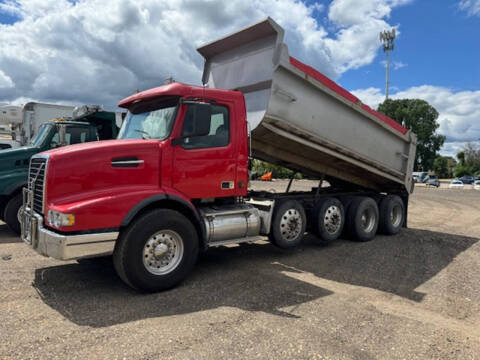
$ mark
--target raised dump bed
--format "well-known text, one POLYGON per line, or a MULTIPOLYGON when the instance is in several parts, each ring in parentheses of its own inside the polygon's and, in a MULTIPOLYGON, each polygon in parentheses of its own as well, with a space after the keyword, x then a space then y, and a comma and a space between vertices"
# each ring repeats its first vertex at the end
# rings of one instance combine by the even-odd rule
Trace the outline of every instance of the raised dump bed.
POLYGON ((254 157, 319 177, 325 176, 333 182, 337 179, 369 189, 385 192, 404 190, 412 192, 412 175, 416 146, 416 135, 391 119, 363 104, 359 99, 319 72, 289 55, 288 48, 283 42, 284 30, 268 17, 263 21, 199 48, 199 52, 206 59, 203 77, 203 83, 215 88, 238 90, 245 95, 248 121, 252 138, 252 149, 254 157))

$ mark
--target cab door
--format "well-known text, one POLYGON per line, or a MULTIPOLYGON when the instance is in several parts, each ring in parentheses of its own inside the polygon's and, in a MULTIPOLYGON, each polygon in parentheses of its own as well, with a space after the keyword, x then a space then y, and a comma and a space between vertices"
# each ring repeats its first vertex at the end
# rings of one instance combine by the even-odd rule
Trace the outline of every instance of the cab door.
POLYGON ((232 132, 234 120, 231 114, 235 114, 232 103, 212 103, 208 135, 184 138, 184 134, 189 134, 194 124, 194 110, 195 104, 187 104, 183 121, 180 142, 174 147, 172 187, 193 199, 235 196, 236 172, 236 143, 233 139, 232 132))

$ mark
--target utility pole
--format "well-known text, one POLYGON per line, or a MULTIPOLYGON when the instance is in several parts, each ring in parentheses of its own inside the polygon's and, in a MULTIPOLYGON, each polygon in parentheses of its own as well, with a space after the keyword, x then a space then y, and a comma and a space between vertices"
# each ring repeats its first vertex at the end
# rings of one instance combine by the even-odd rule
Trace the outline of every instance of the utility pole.
POLYGON ((383 49, 386 54, 386 87, 385 89, 386 99, 388 99, 389 85, 389 66, 390 68, 389 53, 391 51, 393 51, 394 47, 394 41, 396 34, 395 29, 391 29, 390 31, 386 30, 382 32, 380 32, 380 40, 383 44, 383 49))

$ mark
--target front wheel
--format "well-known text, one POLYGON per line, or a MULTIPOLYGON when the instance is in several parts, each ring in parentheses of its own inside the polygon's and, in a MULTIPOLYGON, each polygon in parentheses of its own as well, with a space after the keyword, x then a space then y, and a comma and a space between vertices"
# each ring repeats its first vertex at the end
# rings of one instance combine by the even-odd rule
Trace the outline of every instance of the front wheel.
POLYGON ((122 280, 132 287, 139 290, 154 292, 168 289, 177 285, 185 278, 192 269, 198 257, 199 247, 198 235, 192 223, 183 215, 177 211, 166 209, 158 209, 147 213, 139 218, 123 232, 117 242, 113 255, 115 269, 122 280))
POLYGON ((22 194, 18 194, 11 198, 7 203, 4 210, 4 217, 3 215, 4 220, 12 231, 19 235, 21 230, 20 228, 19 213, 22 206, 23 199, 22 194))

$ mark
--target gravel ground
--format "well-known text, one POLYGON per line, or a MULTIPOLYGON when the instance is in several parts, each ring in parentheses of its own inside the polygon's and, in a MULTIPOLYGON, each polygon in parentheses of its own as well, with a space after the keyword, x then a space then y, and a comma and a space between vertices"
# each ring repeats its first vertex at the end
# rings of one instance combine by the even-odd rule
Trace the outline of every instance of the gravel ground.
MULTIPOLYGON (((0 222, 0 359, 224 359, 480 359, 480 191, 417 188, 411 199, 408 229, 393 237, 379 236, 372 242, 357 243, 342 239, 328 247, 317 246, 313 236, 307 236, 303 245, 294 252, 282 252, 265 242, 214 249, 202 256, 193 273, 181 286, 166 292, 148 295, 135 293, 123 284, 114 273, 110 258, 87 260, 79 262, 61 262, 42 257, 27 248, 0 222)), ((281 190, 287 185, 284 181, 253 185, 281 190)), ((295 183, 296 188, 309 187, 308 180, 295 183)))

